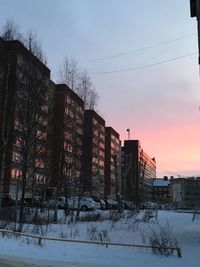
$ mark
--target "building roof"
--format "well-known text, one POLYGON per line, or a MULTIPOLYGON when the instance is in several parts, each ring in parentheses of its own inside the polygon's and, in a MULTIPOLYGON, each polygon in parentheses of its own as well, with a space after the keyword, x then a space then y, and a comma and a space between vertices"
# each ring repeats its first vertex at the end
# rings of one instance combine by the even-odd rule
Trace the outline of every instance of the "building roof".
POLYGON ((34 64, 39 68, 42 73, 49 77, 50 77, 50 69, 37 57, 24 46, 20 41, 16 40, 11 40, 9 41, 5 41, 7 49, 8 48, 11 52, 12 50, 14 51, 21 54, 27 59, 32 61, 32 64, 34 64))
POLYGON ((119 133, 115 131, 112 127, 105 127, 106 133, 112 133, 114 135, 118 138, 120 137, 119 133))
POLYGON ((88 117, 94 118, 104 125, 105 127, 105 121, 96 111, 92 110, 85 110, 85 116, 90 116, 88 117))
POLYGON ((158 179, 154 179, 153 182, 153 186, 165 187, 169 185, 170 184, 170 180, 165 180, 161 178, 156 178, 158 179))
POLYGON ((84 105, 84 101, 70 88, 65 84, 58 84, 54 85, 56 86, 56 92, 61 92, 66 94, 70 96, 68 97, 70 97, 75 100, 83 107, 84 105))

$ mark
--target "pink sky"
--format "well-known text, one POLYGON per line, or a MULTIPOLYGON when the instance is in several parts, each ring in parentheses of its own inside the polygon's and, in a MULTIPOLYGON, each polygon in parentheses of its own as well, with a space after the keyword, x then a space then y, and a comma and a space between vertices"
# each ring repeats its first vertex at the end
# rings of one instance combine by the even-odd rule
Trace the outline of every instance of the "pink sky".
MULTIPOLYGON (((176 62, 176 64, 167 64, 159 67, 159 70, 153 69, 146 71, 145 80, 137 81, 137 87, 139 83, 141 85, 136 89, 134 83, 134 78, 138 78, 137 74, 133 72, 131 84, 127 81, 126 88, 121 88, 116 85, 115 99, 107 90, 107 95, 103 101, 104 109, 106 106, 107 112, 103 115, 107 119, 107 124, 111 124, 120 134, 122 140, 129 138, 126 131, 127 127, 131 129, 131 139, 140 139, 143 148, 151 157, 155 157, 157 162, 157 177, 182 175, 183 176, 200 175, 200 112, 199 108, 200 98, 200 93, 198 67, 195 56, 187 60, 176 62), (113 101, 111 106, 109 104, 113 101)), ((116 84, 119 84, 119 78, 116 78, 116 84)), ((109 80, 108 76, 105 81, 109 80)))

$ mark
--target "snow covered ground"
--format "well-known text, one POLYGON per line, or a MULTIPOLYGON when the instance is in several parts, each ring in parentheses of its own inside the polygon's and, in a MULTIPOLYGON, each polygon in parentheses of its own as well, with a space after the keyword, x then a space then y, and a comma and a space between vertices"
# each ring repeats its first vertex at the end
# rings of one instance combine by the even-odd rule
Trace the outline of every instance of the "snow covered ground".
MULTIPOLYGON (((0 266, 65 266, 96 267, 100 266, 111 267, 147 267, 166 267, 200 267, 200 220, 197 219, 192 223, 192 213, 180 213, 173 211, 168 211, 160 210, 157 219, 153 218, 147 222, 141 222, 144 213, 127 218, 127 214, 119 220, 115 222, 107 220, 96 222, 81 222, 74 224, 53 224, 45 231, 46 236, 55 236, 53 237, 81 240, 95 240, 104 239, 105 241, 116 242, 127 244, 149 244, 149 237, 153 229, 158 229, 160 225, 169 225, 173 227, 173 235, 177 240, 182 253, 182 258, 178 258, 176 255, 172 256, 159 256, 152 254, 151 249, 109 246, 101 245, 73 243, 54 241, 42 241, 42 246, 38 246, 36 241, 26 237, 17 238, 13 238, 6 236, 0 236, 0 266), (16 263, 14 265, 1 265, 1 259, 7 264, 9 260, 16 263), (17 265, 18 260, 21 264, 17 265)), ((104 215, 108 215, 108 212, 104 212, 104 215)), ((30 226, 27 230, 31 230, 30 226)))

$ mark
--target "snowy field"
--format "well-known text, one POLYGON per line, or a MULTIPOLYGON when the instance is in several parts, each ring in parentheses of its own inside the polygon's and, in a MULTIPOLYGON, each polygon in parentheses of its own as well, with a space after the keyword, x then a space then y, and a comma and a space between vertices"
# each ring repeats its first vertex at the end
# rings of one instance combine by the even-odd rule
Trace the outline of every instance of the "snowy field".
MULTIPOLYGON (((74 243, 55 241, 42 241, 42 246, 38 245, 36 240, 29 238, 22 237, 18 238, 12 238, 7 235, 3 237, 0 234, 0 266, 69 266, 96 267, 100 266, 111 267, 154 267, 200 267, 200 220, 197 218, 193 223, 191 213, 181 213, 173 211, 162 211, 158 211, 157 218, 155 217, 146 222, 143 221, 144 213, 136 214, 127 213, 122 215, 119 220, 106 220, 95 222, 81 222, 74 224, 69 224, 65 223, 59 224, 52 224, 47 228, 41 229, 46 236, 79 240, 101 240, 111 242, 129 244, 149 244, 149 237, 153 230, 157 231, 159 226, 172 227, 172 236, 176 238, 181 249, 182 257, 178 258, 176 254, 169 256, 154 255, 150 249, 126 247, 122 247, 99 245, 74 243), (1 264, 1 259, 6 262, 1 264), (17 265, 17 260, 22 262, 17 265), (10 261, 10 265, 6 265, 10 261)), ((101 212, 101 216, 109 217, 107 211, 101 212)), ((30 225, 25 231, 32 231, 30 225)), ((59 215, 61 220, 63 211, 60 211, 59 215)))

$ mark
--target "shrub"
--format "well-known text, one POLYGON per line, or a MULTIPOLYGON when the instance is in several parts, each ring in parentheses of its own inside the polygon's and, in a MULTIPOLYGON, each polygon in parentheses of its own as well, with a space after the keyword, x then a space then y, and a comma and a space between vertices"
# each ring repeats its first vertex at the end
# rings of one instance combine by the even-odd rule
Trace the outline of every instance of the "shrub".
POLYGON ((147 209, 146 209, 143 216, 142 221, 145 222, 149 222, 152 218, 156 218, 156 211, 155 210, 147 209))
POLYGON ((88 213, 84 215, 79 219, 79 221, 86 222, 91 222, 102 221, 104 219, 100 213, 88 213))
POLYGON ((104 242, 108 242, 110 241, 109 232, 107 230, 103 229, 99 230, 97 226, 95 225, 89 225, 87 229, 87 232, 89 240, 94 241, 99 241, 103 243, 104 242))
POLYGON ((110 210, 109 216, 109 220, 113 221, 111 222, 116 222, 120 220, 123 216, 123 213, 119 210, 110 210))
POLYGON ((157 255, 164 255, 166 256, 173 255, 174 249, 174 248, 178 248, 178 243, 176 239, 172 234, 172 227, 168 224, 164 225, 166 226, 158 226, 158 229, 152 229, 149 237, 150 245, 151 243, 153 253, 157 255))

